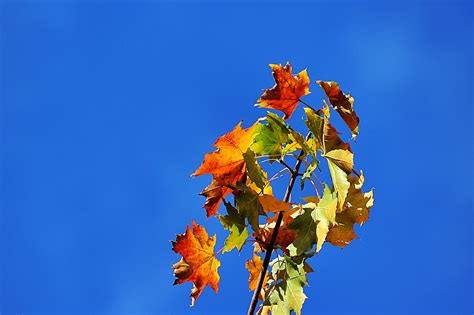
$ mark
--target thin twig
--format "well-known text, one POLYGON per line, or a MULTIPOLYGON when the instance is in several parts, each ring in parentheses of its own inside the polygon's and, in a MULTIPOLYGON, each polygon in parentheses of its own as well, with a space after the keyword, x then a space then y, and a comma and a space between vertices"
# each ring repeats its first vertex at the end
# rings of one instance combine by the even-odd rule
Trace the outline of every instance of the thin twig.
MULTIPOLYGON (((256 159, 265 158, 275 158, 276 161, 277 159, 282 157, 282 154, 269 154, 267 155, 255 156, 256 159)), ((298 158, 298 155, 290 152, 286 153, 285 152, 285 156, 291 156, 295 158, 298 158)))
POLYGON ((324 189, 324 184, 318 176, 313 173, 311 175, 318 181, 321 187, 321 189, 324 189))
POLYGON ((315 190, 317 194, 318 198, 321 198, 320 192, 316 184, 312 178, 310 176, 309 179, 315 189, 315 190))
POLYGON ((288 171, 288 169, 287 168, 283 168, 274 175, 268 180, 270 182, 279 178, 282 177, 284 172, 288 171))

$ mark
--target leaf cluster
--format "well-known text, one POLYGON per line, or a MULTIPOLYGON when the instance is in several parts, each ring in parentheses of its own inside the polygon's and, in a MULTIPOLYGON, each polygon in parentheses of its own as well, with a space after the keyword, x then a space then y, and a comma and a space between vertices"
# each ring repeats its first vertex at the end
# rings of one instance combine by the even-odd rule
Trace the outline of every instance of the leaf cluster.
POLYGON ((207 217, 215 216, 229 233, 221 250, 215 251, 216 236, 209 237, 204 228, 193 221, 193 230, 188 226, 184 234, 178 234, 172 249, 183 258, 173 266, 177 284, 192 282, 192 306, 206 285, 210 285, 217 293, 219 279, 217 254, 235 250, 239 251, 247 244, 253 244, 254 257, 245 264, 249 272, 249 290, 259 290, 256 294, 262 302, 258 314, 300 314, 306 296, 302 289, 308 284, 306 274, 312 271, 307 260, 320 252, 325 243, 345 248, 355 237, 354 224, 361 225, 368 220, 370 208, 373 204, 373 191, 363 192, 364 175, 354 170, 354 155, 349 142, 345 142, 330 121, 332 111, 336 112, 346 124, 355 140, 359 132, 359 119, 353 107, 354 99, 351 95, 343 93, 336 82, 316 81, 327 97, 318 109, 302 101, 302 97, 310 93, 309 86, 310 80, 305 69, 294 76, 291 65, 271 64, 275 84, 272 88, 265 90, 257 102, 256 106, 282 111, 284 116, 269 112, 248 128, 243 128, 241 123, 237 124, 232 131, 218 138, 214 144, 216 150, 205 155, 204 161, 192 176, 212 175, 212 181, 200 194, 206 198, 204 205, 207 217), (302 133, 292 128, 288 122, 299 104, 303 104, 307 129, 302 133), (301 191, 309 181, 314 193, 296 202, 290 202, 291 194, 297 178, 301 191), (272 182, 283 177, 289 177, 289 184, 284 199, 273 195, 272 182), (331 181, 323 184, 321 161, 325 160, 331 181), (280 165, 281 169, 270 176, 264 168, 266 163, 280 165), (267 253, 273 257, 272 262, 265 264, 260 256, 267 253), (259 287, 257 281, 263 277, 263 286, 259 287))

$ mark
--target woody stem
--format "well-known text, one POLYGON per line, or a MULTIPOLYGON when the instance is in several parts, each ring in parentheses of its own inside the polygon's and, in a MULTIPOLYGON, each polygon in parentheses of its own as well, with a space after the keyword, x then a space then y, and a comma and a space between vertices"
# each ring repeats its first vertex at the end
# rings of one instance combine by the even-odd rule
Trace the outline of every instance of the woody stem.
MULTIPOLYGON (((269 245, 267 246, 262 268, 259 277, 258 283, 253 295, 250 306, 248 311, 248 315, 253 315, 255 311, 258 301, 260 292, 262 288, 264 280, 272 254, 276 241, 279 229, 282 222, 283 216, 283 211, 280 211, 278 215, 269 245)), ((296 180, 299 174, 299 170, 303 160, 305 154, 302 150, 299 155, 296 163, 294 169, 291 170, 291 175, 284 198, 284 202, 289 202, 291 198, 291 193, 294 186, 296 180)), ((309 133, 307 138, 308 140, 309 133)))

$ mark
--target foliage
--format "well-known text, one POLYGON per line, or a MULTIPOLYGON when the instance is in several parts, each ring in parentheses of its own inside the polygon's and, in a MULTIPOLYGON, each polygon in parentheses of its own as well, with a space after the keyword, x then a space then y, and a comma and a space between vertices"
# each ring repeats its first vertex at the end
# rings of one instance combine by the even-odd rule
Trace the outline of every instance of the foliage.
POLYGON ((177 235, 172 249, 183 258, 173 266, 176 279, 175 284, 191 281, 194 285, 191 294, 192 306, 206 285, 210 285, 217 293, 219 278, 218 269, 220 263, 216 255, 234 250, 240 251, 246 243, 253 243, 254 255, 246 264, 249 274, 249 290, 255 290, 254 300, 262 300, 258 314, 300 314, 306 296, 303 290, 307 282, 306 273, 313 271, 306 260, 320 252, 325 242, 343 248, 357 237, 354 231, 354 224, 361 225, 368 220, 370 208, 373 204, 373 191, 363 192, 362 187, 364 180, 363 172, 357 173, 354 169, 354 155, 349 143, 342 140, 336 129, 330 123, 331 109, 338 113, 349 129, 354 140, 359 132, 359 118, 354 110, 354 98, 349 94, 343 93, 336 82, 316 81, 327 96, 331 107, 324 99, 321 108, 315 109, 301 100, 309 91, 310 80, 305 69, 293 76, 291 65, 270 64, 276 84, 270 89, 265 89, 256 106, 283 111, 283 117, 271 112, 246 129, 240 123, 230 132, 218 138, 214 145, 218 149, 205 155, 203 163, 192 176, 212 174, 212 182, 200 193, 207 198, 204 205, 207 217, 216 216, 229 234, 221 250, 215 251, 216 236, 209 237, 204 227, 192 222, 193 230, 188 226, 184 234, 177 235), (305 122, 308 129, 306 138, 287 123, 299 104, 304 104, 305 122), (289 201, 297 177, 302 191, 306 182, 311 182, 315 195, 303 197, 299 203, 289 201), (285 175, 291 178, 284 198, 280 199, 273 195, 271 183, 285 175), (321 180, 320 158, 327 160, 331 183, 324 184, 321 180), (279 163, 282 169, 269 178, 263 167, 264 163, 279 163), (218 214, 219 207, 224 204, 225 214, 218 214), (295 167, 290 167, 288 162, 295 158, 295 167), (260 258, 265 253, 265 259, 260 258))

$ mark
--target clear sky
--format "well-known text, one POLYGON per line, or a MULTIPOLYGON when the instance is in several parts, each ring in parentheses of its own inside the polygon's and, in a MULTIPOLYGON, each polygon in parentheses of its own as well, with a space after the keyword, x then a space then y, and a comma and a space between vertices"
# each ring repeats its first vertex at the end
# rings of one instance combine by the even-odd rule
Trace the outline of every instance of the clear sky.
MULTIPOLYGON (((268 63, 291 62, 297 72, 306 67, 312 80, 336 80, 356 97, 355 107, 361 119, 360 136, 353 148, 356 154, 356 168, 365 170, 367 188, 375 187, 375 203, 369 222, 358 230, 360 237, 344 250, 325 245, 320 255, 311 261, 316 273, 310 274, 303 314, 469 314, 473 313, 472 268, 472 209, 473 4, 452 1, 402 2, 332 1, 292 4, 263 2, 238 4, 137 1, 31 2, 7 0, 0 3, 1 103, 0 314, 57 314, 244 314, 250 301, 244 264, 251 250, 223 255, 219 295, 207 287, 193 309, 188 308, 191 283, 173 287, 172 264, 180 259, 168 243, 194 219, 217 235, 220 246, 228 232, 221 232, 216 219, 206 220, 199 191, 210 181, 210 177, 190 178, 216 137, 231 130, 242 118, 246 127, 266 112, 253 106, 262 89, 273 85, 268 63)), ((307 100, 317 105, 323 94, 314 84, 307 100)), ((303 115, 300 108, 293 119, 298 122, 303 115)))

